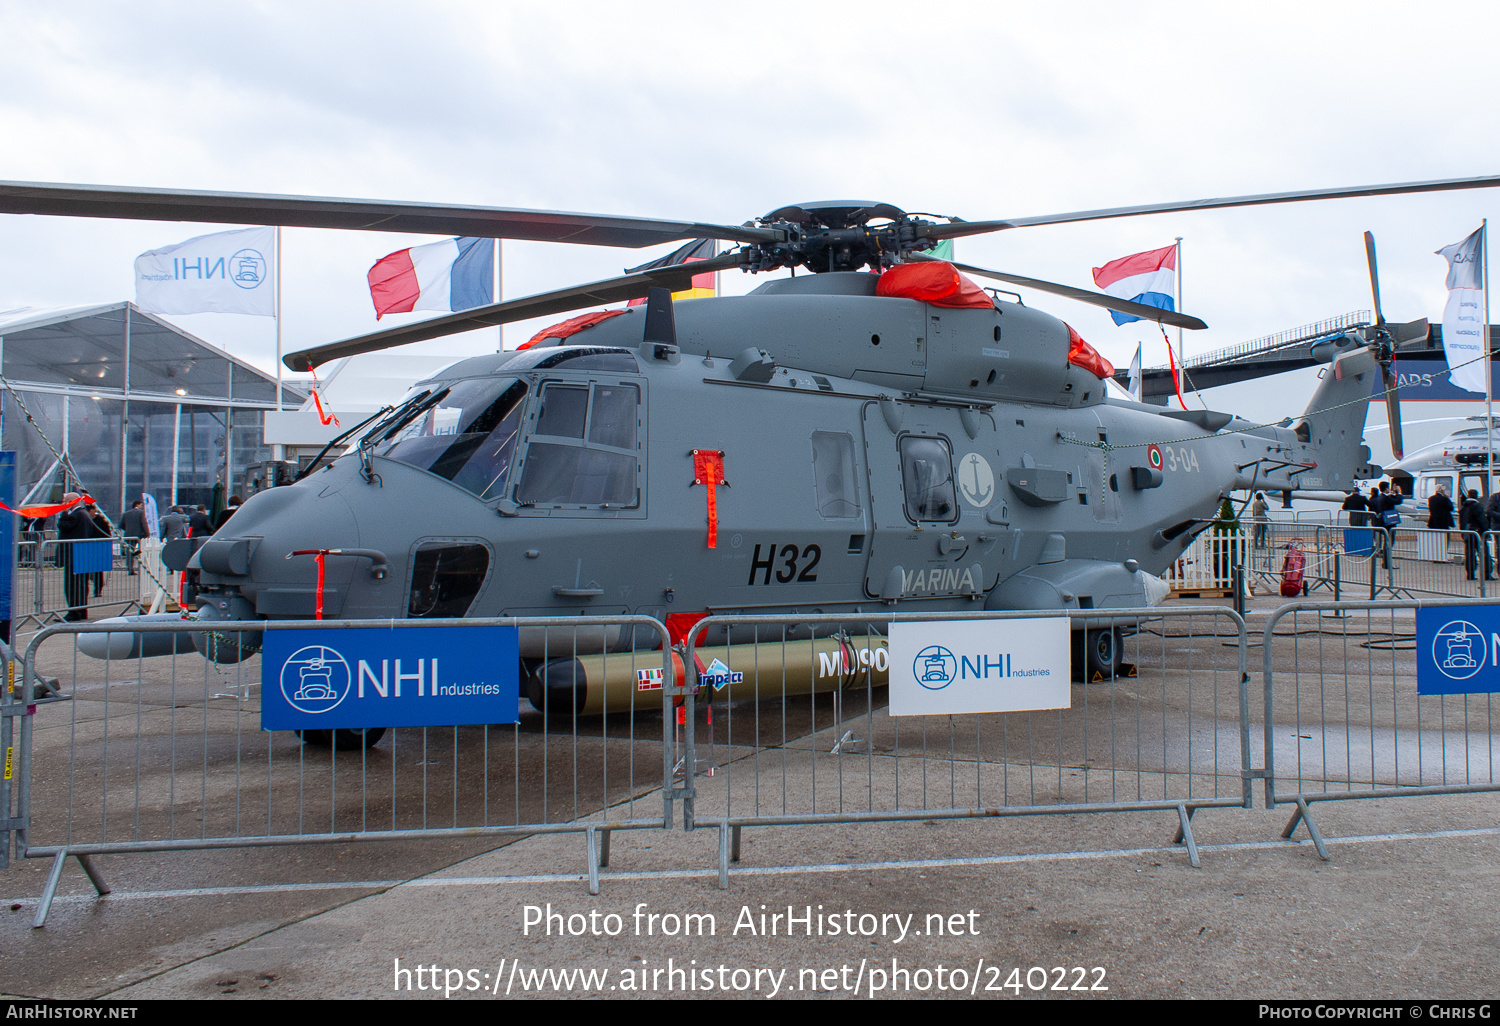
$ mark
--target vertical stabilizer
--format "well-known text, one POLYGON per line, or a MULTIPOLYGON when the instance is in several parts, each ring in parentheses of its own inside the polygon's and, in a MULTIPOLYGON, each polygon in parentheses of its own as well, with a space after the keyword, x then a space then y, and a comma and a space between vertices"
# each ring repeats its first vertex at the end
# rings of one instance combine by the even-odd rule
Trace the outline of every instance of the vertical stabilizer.
POLYGON ((1379 366, 1370 348, 1360 348, 1335 355, 1303 415, 1292 426, 1298 440, 1318 447, 1318 464, 1333 487, 1349 488, 1351 481, 1379 476, 1380 469, 1370 465, 1368 448, 1362 440, 1370 397, 1381 377, 1379 366))

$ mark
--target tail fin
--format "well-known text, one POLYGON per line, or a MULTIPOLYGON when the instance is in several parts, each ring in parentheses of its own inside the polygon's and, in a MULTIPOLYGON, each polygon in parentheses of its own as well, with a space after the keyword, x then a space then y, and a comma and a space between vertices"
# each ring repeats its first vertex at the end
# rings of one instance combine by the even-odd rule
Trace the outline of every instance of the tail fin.
POLYGON ((1356 481, 1378 477, 1383 471, 1370 463, 1370 450, 1363 442, 1364 427, 1370 398, 1381 375, 1378 362, 1369 347, 1335 354, 1305 412, 1292 426, 1298 441, 1315 446, 1319 474, 1324 488, 1346 490, 1356 481))

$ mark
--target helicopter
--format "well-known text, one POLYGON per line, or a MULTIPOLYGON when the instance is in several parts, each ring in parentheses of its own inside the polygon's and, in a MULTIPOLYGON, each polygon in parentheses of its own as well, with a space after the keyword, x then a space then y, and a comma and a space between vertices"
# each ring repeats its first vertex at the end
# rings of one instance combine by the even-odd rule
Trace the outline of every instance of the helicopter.
MULTIPOLYGON (((202 622, 250 624, 271 619, 649 615, 678 625, 710 614, 969 610, 1101 610, 1075 641, 1093 674, 1119 671, 1128 622, 1107 612, 1159 605, 1168 591, 1161 577, 1236 490, 1339 491, 1380 474, 1361 435, 1375 381, 1391 376, 1392 332, 1338 335, 1312 346, 1328 369, 1304 413, 1267 426, 1221 412, 1155 407, 1108 394, 1113 368, 1065 321, 973 282, 986 277, 1196 331, 1200 319, 1014 273, 932 259, 926 252, 945 239, 1051 224, 1198 209, 1494 187, 1497 176, 1162 203, 982 222, 913 214, 883 202, 829 201, 784 207, 738 226, 505 208, 73 185, 0 183, 0 212, 402 231, 632 247, 709 238, 736 244, 724 254, 480 307, 289 354, 285 365, 303 372, 335 359, 468 330, 643 298, 646 304, 568 317, 520 349, 462 360, 415 384, 404 401, 348 433, 349 451, 290 484, 254 494, 220 533, 175 557, 191 578, 184 601, 202 622), (673 301, 694 275, 737 268, 749 272, 793 269, 744 296, 673 301), (325 567, 288 554, 323 551, 325 567)), ((533 705, 597 708, 582 679, 555 673, 538 697, 548 631, 522 629, 519 652, 533 705)), ((257 650, 258 631, 193 636, 208 657, 231 663, 257 650)), ((628 627, 570 639, 575 652, 620 652, 656 644, 628 627)))

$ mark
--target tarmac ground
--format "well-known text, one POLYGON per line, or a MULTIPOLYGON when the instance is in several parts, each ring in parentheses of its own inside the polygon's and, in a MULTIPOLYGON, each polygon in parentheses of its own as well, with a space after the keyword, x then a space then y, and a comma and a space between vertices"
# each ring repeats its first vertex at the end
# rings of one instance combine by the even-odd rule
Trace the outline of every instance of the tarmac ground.
MULTIPOLYGON (((1133 748, 1110 768, 1079 761, 1072 727, 1028 726, 1029 762, 1014 731, 945 738, 892 721, 878 697, 833 721, 827 696, 769 729, 745 704, 722 710, 697 801, 699 829, 616 830, 597 896, 587 890, 585 842, 580 834, 507 835, 101 855, 93 860, 112 892, 98 898, 76 860, 68 859, 45 928, 31 926, 51 860, 19 859, 0 874, 0 993, 60 998, 481 997, 958 996, 1018 998, 1470 999, 1494 997, 1500 958, 1496 889, 1499 794, 1477 793, 1315 803, 1312 812, 1332 859, 1320 860, 1304 827, 1282 839, 1292 807, 1266 808, 1262 781, 1254 781, 1254 808, 1200 808, 1191 820, 1201 867, 1174 840, 1176 809, 841 824, 747 826, 722 889, 715 816, 818 812, 907 795, 915 808, 951 807, 1001 788, 1014 805, 1098 801, 1147 799, 1158 782, 1169 798, 1233 799, 1241 793, 1233 642, 1164 631, 1153 643, 1167 668, 1117 691, 1133 748), (841 757, 829 752, 851 722, 864 746, 841 757)), ((72 712, 37 724, 36 844, 53 843, 68 829, 154 833, 167 814, 217 830, 231 809, 245 817, 258 787, 269 797, 255 816, 326 813, 335 828, 348 825, 335 796, 385 780, 386 790, 354 807, 463 823, 514 809, 524 822, 618 821, 661 814, 659 725, 646 716, 556 738, 534 723, 508 735, 390 736, 367 755, 296 757, 271 782, 219 794, 206 776, 192 795, 167 794, 147 772, 90 785, 101 745, 122 723, 144 739, 170 739, 184 717, 233 723, 239 703, 195 700, 177 683, 149 682, 106 709, 109 685, 87 692, 82 668, 72 712), (458 768, 515 765, 477 800, 458 768), (108 827, 78 795, 91 786, 115 802, 108 827), (549 773, 541 787, 518 786, 545 761, 549 773), (421 803, 410 804, 409 773, 422 773, 421 803)), ((1429 783, 1434 772, 1481 788, 1491 782, 1489 697, 1442 705, 1442 719, 1392 733, 1367 728, 1362 749, 1354 706, 1329 714, 1330 681, 1369 680, 1371 723, 1403 726, 1409 615, 1351 625, 1298 614, 1272 654, 1279 682, 1271 710, 1278 794, 1317 777, 1429 783)), ((1263 711, 1260 649, 1249 651, 1252 763, 1260 768, 1263 711)), ((257 751, 243 766, 280 765, 275 747, 246 730, 257 751)), ((1260 598, 1250 614, 1252 639, 1278 600, 1260 598)), ((1095 720, 1104 693, 1079 687, 1095 720)), ((155 741, 132 750, 154 759, 155 741)))

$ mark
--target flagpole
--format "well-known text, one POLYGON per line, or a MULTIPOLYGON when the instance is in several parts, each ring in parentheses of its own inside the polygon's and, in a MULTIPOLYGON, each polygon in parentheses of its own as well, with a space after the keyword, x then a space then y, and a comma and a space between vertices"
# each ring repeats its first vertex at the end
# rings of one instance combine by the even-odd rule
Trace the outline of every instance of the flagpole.
MULTIPOLYGON (((283 377, 282 294, 282 228, 279 224, 275 229, 275 258, 276 264, 275 307, 276 355, 276 410, 279 415, 283 410, 283 377)), ((272 459, 278 461, 284 459, 284 447, 278 444, 273 446, 272 459)))
MULTIPOLYGON (((1175 237, 1175 250, 1174 261, 1177 279, 1176 296, 1177 311, 1182 312, 1182 270, 1181 243, 1184 237, 1175 237)), ((1183 328, 1179 325, 1177 329, 1178 341, 1177 353, 1178 375, 1178 390, 1180 396, 1185 382, 1185 354, 1183 350, 1183 328)))
POLYGON ((1489 283, 1487 241, 1487 218, 1483 218, 1481 228, 1480 253, 1484 292, 1484 314, 1482 323, 1483 353, 1483 363, 1485 382, 1487 446, 1486 451, 1486 496, 1494 494, 1493 465, 1492 373, 1489 302, 1489 283))
POLYGON ((275 296, 276 356, 277 412, 281 412, 283 408, 282 373, 282 226, 277 226, 275 230, 276 257, 276 292, 275 296))

